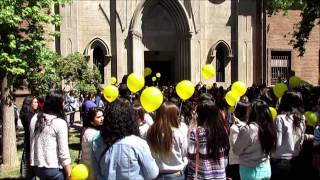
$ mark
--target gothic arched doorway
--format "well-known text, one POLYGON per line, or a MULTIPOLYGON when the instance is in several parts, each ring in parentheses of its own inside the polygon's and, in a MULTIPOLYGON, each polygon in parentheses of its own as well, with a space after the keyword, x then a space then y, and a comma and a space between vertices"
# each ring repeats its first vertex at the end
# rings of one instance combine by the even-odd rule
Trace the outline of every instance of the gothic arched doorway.
POLYGON ((175 72, 174 63, 175 65, 176 43, 177 43, 176 28, 174 23, 170 15, 160 4, 156 4, 147 12, 143 15, 142 22, 142 31, 143 35, 142 38, 142 42, 144 46, 144 61, 145 67, 150 67, 153 71, 152 75, 146 78, 147 84, 151 85, 151 77, 154 76, 157 72, 161 73, 162 77, 158 80, 161 85, 168 85, 174 83, 175 72))
POLYGON ((101 76, 103 80, 104 74, 104 68, 105 64, 104 59, 104 55, 101 47, 99 46, 98 46, 93 49, 93 64, 95 64, 99 71, 101 75, 101 76))
POLYGON ((132 71, 142 73, 144 68, 145 67, 150 66, 154 68, 155 74, 158 70, 164 77, 160 79, 167 79, 163 84, 170 84, 185 79, 191 79, 191 47, 190 42, 191 36, 188 18, 185 10, 180 1, 147 0, 144 0, 138 7, 134 14, 130 30, 132 53, 130 58, 128 59, 132 61, 132 71))
POLYGON ((231 67, 231 63, 230 62, 233 56, 232 51, 228 43, 223 40, 220 40, 214 44, 210 49, 209 51, 209 55, 206 63, 208 63, 213 64, 216 68, 216 82, 220 84, 218 85, 223 85, 226 87, 231 84, 232 80, 231 74, 233 74, 230 72, 235 70, 235 67, 231 67))
POLYGON ((102 79, 102 84, 106 84, 111 77, 111 65, 110 61, 111 59, 111 55, 108 47, 105 42, 101 39, 99 38, 95 38, 88 44, 84 52, 84 55, 88 58, 89 64, 93 65, 94 63, 98 69, 101 75, 102 79))

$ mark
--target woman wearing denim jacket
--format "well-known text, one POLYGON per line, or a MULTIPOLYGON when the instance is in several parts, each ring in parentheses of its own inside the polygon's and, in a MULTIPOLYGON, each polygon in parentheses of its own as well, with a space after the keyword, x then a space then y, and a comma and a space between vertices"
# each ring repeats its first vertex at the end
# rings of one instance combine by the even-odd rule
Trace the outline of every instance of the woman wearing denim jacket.
POLYGON ((157 177, 159 171, 155 161, 152 156, 148 145, 146 141, 139 137, 139 129, 138 124, 134 116, 134 111, 130 104, 120 100, 116 100, 115 102, 111 103, 105 111, 106 116, 99 135, 93 140, 92 148, 93 170, 97 177, 97 180, 106 180, 110 179, 115 180, 123 180, 132 179, 136 180, 149 179, 153 179, 157 177))

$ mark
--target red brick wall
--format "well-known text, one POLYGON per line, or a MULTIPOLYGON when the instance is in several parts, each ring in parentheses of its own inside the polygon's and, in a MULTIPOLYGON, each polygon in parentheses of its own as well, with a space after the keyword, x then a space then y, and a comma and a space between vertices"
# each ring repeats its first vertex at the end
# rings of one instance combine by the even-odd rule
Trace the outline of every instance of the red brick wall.
POLYGON ((319 85, 319 73, 320 51, 320 26, 318 25, 314 27, 310 35, 309 40, 305 46, 306 50, 304 56, 300 57, 298 55, 298 51, 293 49, 292 45, 290 45, 290 40, 292 40, 292 36, 295 28, 295 24, 297 24, 301 18, 300 17, 300 11, 296 10, 289 10, 286 16, 282 13, 278 13, 277 15, 271 17, 267 17, 266 25, 267 31, 267 46, 268 50, 275 49, 292 50, 292 63, 291 67, 296 73, 296 75, 300 77, 304 80, 314 85, 319 85))

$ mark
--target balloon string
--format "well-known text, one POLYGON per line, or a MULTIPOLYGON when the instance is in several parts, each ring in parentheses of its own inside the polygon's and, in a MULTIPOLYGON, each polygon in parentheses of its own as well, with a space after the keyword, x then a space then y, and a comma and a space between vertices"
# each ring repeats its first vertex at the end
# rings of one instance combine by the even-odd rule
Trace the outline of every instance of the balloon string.
POLYGON ((276 103, 276 108, 278 108, 281 102, 281 98, 282 97, 278 98, 277 105, 276 103))
POLYGON ((182 105, 183 101, 182 99, 179 110, 179 114, 178 117, 180 117, 181 113, 182 105))
POLYGON ((236 109, 237 105, 237 102, 235 105, 232 113, 234 113, 236 109))

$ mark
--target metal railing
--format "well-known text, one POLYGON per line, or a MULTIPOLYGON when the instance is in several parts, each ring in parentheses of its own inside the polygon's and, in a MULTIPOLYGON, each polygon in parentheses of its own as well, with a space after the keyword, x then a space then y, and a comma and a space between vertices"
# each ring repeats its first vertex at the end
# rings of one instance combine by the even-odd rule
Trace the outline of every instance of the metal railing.
POLYGON ((283 55, 281 56, 271 56, 271 84, 275 84, 278 82, 286 80, 288 77, 288 73, 290 70, 290 59, 288 55, 283 55))

